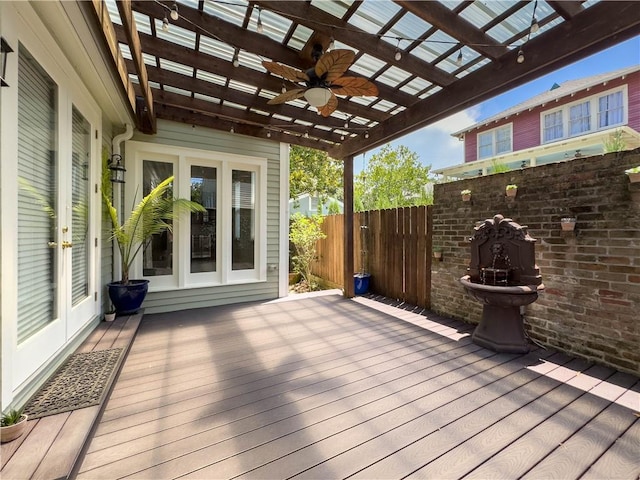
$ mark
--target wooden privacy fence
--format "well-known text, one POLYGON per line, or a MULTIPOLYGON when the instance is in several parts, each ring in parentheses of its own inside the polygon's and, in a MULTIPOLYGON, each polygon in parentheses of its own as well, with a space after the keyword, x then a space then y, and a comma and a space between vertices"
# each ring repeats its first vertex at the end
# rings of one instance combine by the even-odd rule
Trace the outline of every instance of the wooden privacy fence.
MULTIPOLYGON (((354 261, 356 272, 366 272, 371 274, 369 291, 426 308, 430 307, 431 254, 431 237, 432 229, 431 206, 421 206, 384 210, 369 211, 354 214, 354 261)), ((317 246, 318 260, 314 263, 313 274, 331 283, 343 286, 343 215, 326 216, 323 223, 323 230, 327 238, 319 241, 317 246)))

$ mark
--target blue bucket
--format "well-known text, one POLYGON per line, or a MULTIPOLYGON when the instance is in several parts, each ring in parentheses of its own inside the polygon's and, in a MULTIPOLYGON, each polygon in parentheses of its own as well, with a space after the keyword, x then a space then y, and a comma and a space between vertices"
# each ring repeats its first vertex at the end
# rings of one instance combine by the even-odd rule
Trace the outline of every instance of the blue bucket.
POLYGON ((363 273, 359 273, 354 275, 355 294, 360 295, 364 294, 368 292, 370 278, 370 274, 363 273))

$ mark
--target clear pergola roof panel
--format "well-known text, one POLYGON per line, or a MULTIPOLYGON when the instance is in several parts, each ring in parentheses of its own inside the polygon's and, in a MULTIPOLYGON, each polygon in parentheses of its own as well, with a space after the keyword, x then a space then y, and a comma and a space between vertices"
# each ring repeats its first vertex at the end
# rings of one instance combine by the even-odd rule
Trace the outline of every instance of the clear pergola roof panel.
POLYGON ((349 20, 349 24, 369 33, 379 33, 382 27, 400 11, 400 7, 394 3, 370 1, 362 2, 355 13, 349 20))
POLYGON ((397 38, 403 38, 408 40, 406 43, 422 37, 431 27, 429 23, 419 18, 412 13, 405 13, 391 28, 382 39, 393 45, 397 44, 397 38))
MULTIPOLYGON (((142 55, 151 85, 218 105, 216 117, 208 116, 206 126, 217 118, 225 119, 221 128, 228 129, 230 124, 255 123, 257 115, 265 118, 265 128, 282 135, 281 129, 289 129, 297 139, 303 139, 306 128, 314 142, 341 142, 341 135, 360 135, 379 124, 385 124, 384 136, 394 131, 392 119, 405 111, 411 112, 418 100, 436 95, 434 102, 447 104, 447 96, 437 94, 464 77, 472 76, 482 85, 483 79, 476 74, 480 71, 494 72, 492 64, 505 66, 505 59, 512 61, 514 54, 493 61, 483 54, 501 55, 508 50, 523 48, 526 60, 536 67, 535 44, 529 47, 526 41, 555 32, 565 18, 581 14, 597 2, 593 0, 567 5, 541 0, 537 2, 517 2, 510 0, 447 0, 413 3, 409 12, 402 3, 386 0, 322 0, 254 3, 247 0, 178 0, 179 20, 170 19, 174 0, 131 3, 136 27, 141 36, 142 55), (283 78, 291 75, 285 71, 269 73, 261 63, 266 59, 304 71, 309 67, 310 42, 317 39, 326 47, 330 37, 334 38, 334 48, 353 50, 356 60, 346 68, 346 75, 365 77, 380 88, 377 96, 338 96, 338 108, 327 118, 317 114, 304 97, 290 99, 283 105, 267 105, 267 101, 281 94, 280 88, 307 88, 306 83, 283 78), (534 10, 540 30, 530 33, 534 10), (362 130, 357 132, 343 128, 345 120, 362 130), (252 118, 237 114, 237 110, 251 111, 252 118), (395 47, 401 50, 401 57, 393 61, 395 47), (162 18, 167 15, 169 25, 164 30, 162 18), (171 86, 165 85, 166 78, 171 78, 171 86), (285 121, 289 126, 275 126, 285 121), (493 43, 502 48, 491 49, 493 43), (299 128, 290 128, 293 121, 299 128), (258 17, 262 28, 258 32, 258 17), (473 37, 478 44, 469 43, 473 37), (162 78, 160 70, 168 73, 162 78)), ((124 33, 115 0, 106 0, 126 60, 133 58, 124 33)), ((127 73, 133 82, 139 82, 136 70, 127 73)), ((158 95, 159 105, 167 100, 158 95)), ((410 118, 421 117, 413 112, 410 118)), ((397 121, 406 121, 401 114, 397 121)))
POLYGON ((239 26, 243 25, 244 20, 248 6, 248 2, 241 0, 235 0, 232 2, 205 1, 203 9, 205 13, 215 16, 226 22, 239 26))
POLYGON ((348 9, 350 8, 353 3, 353 0, 338 0, 334 1, 320 0, 312 0, 311 5, 324 11, 338 18, 343 18, 348 9))

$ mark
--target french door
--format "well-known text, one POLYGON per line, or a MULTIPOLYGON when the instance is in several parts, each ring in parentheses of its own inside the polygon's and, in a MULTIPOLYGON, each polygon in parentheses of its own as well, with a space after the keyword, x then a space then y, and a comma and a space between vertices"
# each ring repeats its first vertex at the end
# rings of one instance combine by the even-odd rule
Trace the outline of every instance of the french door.
POLYGON ((18 125, 17 280, 17 342, 14 385, 16 387, 45 364, 58 351, 97 313, 98 303, 95 298, 95 227, 92 213, 96 196, 91 194, 92 158, 97 158, 97 141, 91 133, 96 129, 85 115, 45 72, 27 50, 21 47, 19 54, 18 125))

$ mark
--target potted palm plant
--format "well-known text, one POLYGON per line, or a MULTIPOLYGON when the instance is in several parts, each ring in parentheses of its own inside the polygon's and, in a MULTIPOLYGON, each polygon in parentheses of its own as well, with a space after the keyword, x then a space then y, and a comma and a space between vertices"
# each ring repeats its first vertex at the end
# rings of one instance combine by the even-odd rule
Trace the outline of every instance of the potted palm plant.
POLYGON ((102 190, 103 198, 111 223, 111 238, 116 241, 120 254, 120 260, 122 276, 120 281, 108 283, 109 295, 116 312, 120 314, 129 314, 134 313, 140 308, 148 290, 148 280, 130 278, 130 269, 137 255, 148 246, 154 235, 167 231, 171 232, 175 221, 184 213, 191 212, 205 212, 204 207, 198 203, 187 199, 172 198, 173 175, 166 179, 153 188, 138 204, 133 206, 128 218, 122 224, 116 209, 111 201, 112 193, 108 167, 108 159, 104 158, 103 163, 102 190))

